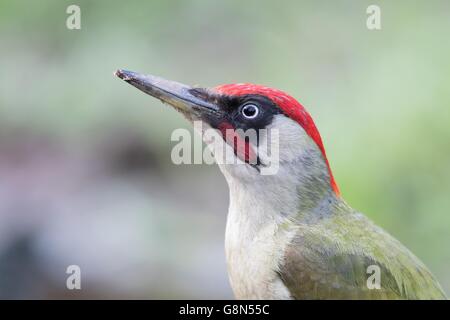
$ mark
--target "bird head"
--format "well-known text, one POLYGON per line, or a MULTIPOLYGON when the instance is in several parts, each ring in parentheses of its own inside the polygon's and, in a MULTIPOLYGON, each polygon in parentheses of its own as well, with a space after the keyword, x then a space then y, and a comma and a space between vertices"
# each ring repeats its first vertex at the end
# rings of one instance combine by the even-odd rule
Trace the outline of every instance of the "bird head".
MULTIPOLYGON (((221 169, 229 183, 236 180, 249 184, 257 182, 264 184, 279 183, 287 186, 291 180, 298 192, 309 193, 312 188, 339 195, 339 190, 330 168, 321 137, 311 116, 297 100, 282 91, 264 86, 251 84, 226 84, 211 88, 191 87, 180 83, 149 75, 144 75, 129 71, 118 70, 115 75, 144 92, 172 106, 191 122, 200 121, 204 124, 203 130, 212 129, 216 131, 229 152, 235 157, 233 164, 218 162, 221 169), (269 156, 268 140, 276 130, 277 170, 273 175, 263 176, 261 171, 275 160, 269 156), (256 133, 256 139, 244 134, 249 131, 256 133)), ((213 152, 217 159, 219 153, 216 144, 212 144, 213 152)))

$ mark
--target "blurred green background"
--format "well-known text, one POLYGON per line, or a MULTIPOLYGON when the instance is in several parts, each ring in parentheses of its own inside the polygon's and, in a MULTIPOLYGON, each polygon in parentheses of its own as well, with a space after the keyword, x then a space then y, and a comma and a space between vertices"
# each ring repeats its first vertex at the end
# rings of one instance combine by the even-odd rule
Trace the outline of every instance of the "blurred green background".
POLYGON ((185 83, 209 86, 234 82, 251 82, 275 87, 289 92, 308 108, 321 132, 334 173, 345 199, 399 239, 427 264, 450 294, 450 45, 450 1, 195 1, 3 1, 0 7, 0 298, 232 298, 226 274, 223 240, 228 201, 226 184, 216 166, 198 165, 174 166, 170 160, 170 133, 177 128, 190 126, 181 116, 113 76, 115 69, 120 68, 158 75, 185 83), (366 28, 366 9, 371 3, 381 6, 382 30, 372 32, 366 28), (82 291, 66 290, 66 267, 72 264, 80 265, 82 291), (68 30, 66 9, 72 3, 81 7, 81 30, 68 30))

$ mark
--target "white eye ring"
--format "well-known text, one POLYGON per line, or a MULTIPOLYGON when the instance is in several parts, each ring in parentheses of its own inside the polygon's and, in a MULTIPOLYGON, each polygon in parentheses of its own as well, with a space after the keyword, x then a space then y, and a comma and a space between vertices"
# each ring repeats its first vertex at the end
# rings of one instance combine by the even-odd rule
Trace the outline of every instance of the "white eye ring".
POLYGON ((254 104, 247 104, 242 107, 241 112, 245 118, 249 119, 253 119, 257 117, 259 113, 259 107, 254 104))

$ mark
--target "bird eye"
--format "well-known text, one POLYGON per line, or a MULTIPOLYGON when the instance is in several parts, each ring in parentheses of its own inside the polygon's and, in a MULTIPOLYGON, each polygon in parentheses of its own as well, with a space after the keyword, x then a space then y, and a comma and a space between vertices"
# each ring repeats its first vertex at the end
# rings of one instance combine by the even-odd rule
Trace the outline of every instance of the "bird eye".
POLYGON ((241 112, 245 118, 250 119, 252 119, 258 116, 259 112, 259 108, 254 104, 247 104, 242 107, 241 112))

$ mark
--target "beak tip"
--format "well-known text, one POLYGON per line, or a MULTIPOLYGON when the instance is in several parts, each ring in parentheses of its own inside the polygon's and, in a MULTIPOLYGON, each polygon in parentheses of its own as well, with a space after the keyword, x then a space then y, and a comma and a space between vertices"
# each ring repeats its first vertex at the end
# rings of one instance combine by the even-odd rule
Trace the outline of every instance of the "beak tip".
POLYGON ((127 81, 131 79, 130 75, 130 72, 122 69, 119 69, 114 72, 114 75, 125 81, 127 81))

